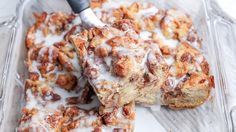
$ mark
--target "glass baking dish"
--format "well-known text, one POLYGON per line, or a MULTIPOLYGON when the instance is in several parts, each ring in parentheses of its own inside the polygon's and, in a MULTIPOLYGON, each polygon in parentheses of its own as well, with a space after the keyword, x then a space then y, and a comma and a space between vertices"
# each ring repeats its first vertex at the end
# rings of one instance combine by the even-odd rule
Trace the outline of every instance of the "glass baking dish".
MULTIPOLYGON (((189 14, 192 18, 195 26, 199 35, 203 40, 203 51, 211 67, 211 71, 215 78, 215 88, 210 99, 200 107, 193 109, 175 111, 162 107, 141 108, 139 107, 136 108, 137 114, 135 129, 136 132, 148 131, 153 132, 159 131, 184 132, 230 132, 234 130, 233 118, 235 107, 236 102, 231 101, 230 103, 226 93, 229 92, 231 87, 227 78, 227 71, 224 67, 225 64, 223 56, 226 54, 222 51, 226 41, 228 45, 233 46, 232 44, 235 40, 224 40, 226 38, 222 36, 222 29, 229 35, 234 33, 232 29, 233 22, 221 13, 219 12, 218 7, 213 0, 161 0, 148 0, 160 8, 175 8, 183 11, 189 14)), ((43 12, 41 11, 52 12, 59 11, 68 12, 72 12, 64 0, 52 0, 48 0, 44 1, 40 0, 21 0, 18 5, 16 12, 16 16, 0 23, 1 52, 0 61, 0 86, 0 131, 7 132, 16 131, 19 121, 22 106, 24 105, 24 84, 27 77, 27 71, 25 67, 24 61, 26 57, 26 49, 24 44, 26 32, 29 27, 34 21, 33 12, 43 12)))

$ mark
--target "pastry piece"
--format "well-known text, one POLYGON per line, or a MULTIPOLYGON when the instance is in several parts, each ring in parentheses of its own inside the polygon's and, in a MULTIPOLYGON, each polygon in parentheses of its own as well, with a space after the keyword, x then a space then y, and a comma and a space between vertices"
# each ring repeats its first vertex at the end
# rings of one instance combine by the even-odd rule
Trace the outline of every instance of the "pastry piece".
POLYGON ((26 60, 26 64, 29 75, 25 85, 25 97, 26 103, 22 111, 22 115, 18 129, 19 132, 38 131, 49 131, 56 132, 60 131, 64 132, 71 131, 112 131, 126 131, 133 132, 135 114, 134 109, 134 103, 127 104, 124 108, 114 108, 114 110, 107 111, 102 107, 99 111, 100 104, 91 87, 84 76, 82 76, 81 71, 82 70, 79 62, 78 57, 72 44, 68 41, 68 37, 75 32, 79 32, 80 28, 80 25, 74 25, 72 18, 70 21, 71 14, 55 13, 49 14, 43 13, 35 16, 37 17, 36 24, 33 25, 34 31, 30 28, 26 38, 26 43, 31 41, 31 44, 26 44, 28 51, 26 60), (47 34, 43 35, 44 29, 48 29, 47 34), (115 120, 105 121, 105 117, 108 118, 115 120))
POLYGON ((162 87, 164 92, 163 95, 164 104, 169 106, 169 107, 178 109, 185 108, 193 108, 198 106, 205 102, 208 98, 210 94, 212 87, 214 87, 214 80, 213 76, 209 75, 209 65, 204 57, 198 50, 194 48, 189 44, 185 42, 183 42, 177 47, 176 51, 176 55, 175 60, 170 69, 170 73, 168 79, 163 85, 162 87))
POLYGON ((208 76, 200 72, 200 73, 193 72, 195 73, 188 74, 181 78, 182 79, 171 78, 165 83, 165 87, 169 87, 170 89, 166 91, 163 95, 164 104, 168 106, 173 109, 193 108, 194 108, 204 103, 208 98, 210 94, 211 88, 214 87, 214 80, 213 76, 208 76), (175 83, 178 82, 176 85, 176 87, 173 87, 173 83, 175 83))
POLYGON ((69 43, 68 38, 73 32, 80 31, 80 25, 74 25, 74 20, 75 14, 69 14, 58 12, 50 14, 45 13, 39 14, 35 14, 36 18, 36 23, 31 26, 26 36, 26 46, 28 50, 26 61, 26 65, 28 69, 29 73, 29 81, 34 81, 34 83, 40 82, 44 82, 51 86, 57 85, 57 86, 69 91, 74 89, 78 84, 77 80, 82 78, 81 72, 81 68, 78 61, 78 57, 73 46, 69 43))
POLYGON ((139 30, 144 31, 144 30, 153 31, 156 26, 156 24, 154 23, 160 22, 160 21, 165 14, 164 10, 161 10, 154 6, 155 5, 147 2, 145 3, 134 2, 134 3, 126 1, 127 2, 115 3, 114 2, 114 1, 109 0, 105 3, 101 3, 101 8, 95 8, 94 11, 98 17, 99 18, 104 22, 107 23, 112 24, 117 21, 121 20, 126 19, 132 20, 136 22, 139 30), (110 5, 114 5, 115 6, 110 6, 110 5), (120 5, 120 6, 117 5, 121 4, 120 5))
MULTIPOLYGON (((143 40, 155 41, 159 46, 162 54, 167 64, 169 65, 170 69, 168 77, 167 84, 163 84, 163 87, 171 82, 177 83, 179 79, 180 80, 186 76, 189 76, 194 73, 201 74, 200 78, 206 78, 212 80, 203 91, 204 96, 199 97, 191 93, 192 99, 194 96, 203 102, 206 101, 209 95, 208 91, 213 87, 213 81, 212 77, 209 72, 209 65, 201 52, 201 40, 193 26, 192 21, 190 17, 184 13, 175 9, 171 9, 163 10, 157 9, 153 4, 131 3, 124 4, 116 3, 109 0, 105 3, 101 2, 100 8, 95 8, 94 10, 97 15, 103 22, 112 24, 117 21, 122 21, 122 19, 129 19, 137 23, 135 30, 143 40)), ((163 105, 167 105, 171 102, 162 98, 167 95, 165 92, 172 91, 177 87, 172 85, 170 89, 166 89, 166 87, 162 89, 162 95, 158 96, 154 94, 150 93, 143 96, 142 101, 139 98, 137 102, 146 102, 152 98, 158 98, 163 105)), ((195 107, 201 104, 194 101, 189 101, 189 105, 185 105, 190 96, 186 96, 181 98, 172 98, 179 104, 177 108, 184 108, 195 107), (182 100, 186 99, 186 102, 180 105, 182 100)), ((199 94, 203 92, 199 90, 199 94)))
POLYGON ((52 45, 57 42, 59 42, 63 40, 65 38, 62 37, 65 37, 72 33, 73 32, 68 32, 73 26, 75 15, 73 14, 68 14, 60 12, 52 13, 53 14, 48 14, 45 12, 44 12, 40 14, 34 14, 36 19, 36 21, 29 29, 26 36, 25 43, 26 47, 29 48, 36 45, 42 44, 47 46, 52 45))
POLYGON ((58 87, 53 87, 49 86, 45 83, 41 82, 43 83, 40 85, 35 85, 32 87, 28 87, 26 90, 26 96, 25 94, 26 104, 22 111, 22 116, 20 120, 20 124, 18 128, 18 132, 33 131, 61 131, 64 126, 65 125, 70 126, 66 123, 72 123, 66 120, 68 120, 68 115, 77 115, 80 113, 85 115, 89 110, 98 106, 94 105, 95 97, 91 91, 89 87, 89 85, 87 85, 82 89, 79 92, 73 91, 68 92, 58 87), (68 108, 73 108, 81 105, 85 105, 87 106, 87 110, 85 110, 81 108, 81 111, 72 111, 68 112, 68 108), (88 105, 89 103, 94 104, 92 105, 88 105), (37 89, 37 91, 35 90, 33 89, 37 89))
POLYGON ((135 26, 135 22, 128 20, 121 20, 113 25, 117 28, 109 27, 105 27, 100 29, 96 28, 86 31, 77 35, 71 36, 71 40, 77 49, 78 53, 81 57, 81 62, 84 70, 84 74, 88 77, 89 81, 102 104, 107 107, 122 106, 136 99, 141 103, 152 104, 156 102, 155 94, 156 96, 160 90, 160 86, 165 80, 167 76, 168 72, 168 67, 165 62, 162 56, 158 46, 154 41, 145 41, 140 39, 134 28, 135 26), (153 96, 145 99, 150 93, 153 93, 153 96))
POLYGON ((171 10, 167 10, 166 13, 165 17, 163 18, 160 24, 161 28, 162 31, 165 37, 170 38, 177 39, 181 40, 184 36, 185 38, 189 32, 191 27, 192 27, 192 21, 190 17, 180 11, 173 9, 169 9, 171 10))
POLYGON ((19 127, 17 129, 18 132, 23 132, 40 131, 60 131, 60 127, 59 124, 61 124, 63 116, 62 115, 60 112, 52 112, 45 110, 43 107, 39 109, 35 108, 30 109, 24 108, 23 107, 22 114, 23 114, 21 118, 19 127))
MULTIPOLYGON (((106 9, 101 10, 102 15, 101 16, 97 9, 96 11, 99 17, 100 15, 102 20, 108 23, 111 23, 124 18, 132 20, 138 23, 136 31, 142 39, 149 41, 155 41, 159 46, 164 59, 170 68, 168 79, 163 85, 163 88, 159 96, 154 93, 147 94, 141 98, 135 100, 138 102, 148 102, 153 98, 157 98, 161 104, 180 109, 183 108, 192 108, 198 106, 207 100, 214 83, 213 78, 209 73, 209 65, 208 63, 200 51, 201 45, 201 40, 193 27, 191 18, 187 15, 180 11, 173 9, 162 10, 158 10, 154 5, 148 4, 133 3, 133 4, 122 6, 112 10, 112 12, 106 9), (187 90, 192 90, 196 92, 189 92, 187 95, 187 92, 182 90, 183 94, 180 96, 176 96, 179 91, 180 88, 177 87, 178 82, 182 79, 190 79, 189 76, 193 76, 194 73, 194 78, 201 79, 206 79, 210 81, 206 85, 200 89, 195 89, 199 87, 196 79, 196 83, 192 84, 187 90), (172 86, 174 82, 176 86, 172 86), (187 76, 189 78, 184 78, 187 76)), ((109 0, 110 4, 113 3, 109 0)), ((178 86, 182 88, 182 85, 178 86)))
POLYGON ((202 54, 196 49, 194 48, 189 44, 185 42, 183 42, 177 47, 176 54, 176 61, 175 66, 176 72, 176 76, 179 78, 186 74, 186 73, 190 73, 194 71, 201 72, 202 72, 207 75, 209 74, 209 66, 206 60, 202 54))
POLYGON ((108 132, 121 131, 132 132, 134 129, 134 120, 135 116, 134 109, 134 103, 130 103, 120 108, 116 108, 108 110, 102 108, 98 108, 91 110, 84 110, 80 108, 76 107, 72 107, 66 108, 65 112, 64 113, 64 118, 66 121, 63 126, 61 130, 61 131, 65 132, 70 131, 86 131, 91 132, 95 131, 102 132, 108 132))
POLYGON ((100 106, 99 109, 99 114, 102 118, 104 123, 108 126, 114 126, 118 127, 125 128, 128 130, 133 130, 134 128, 135 110, 135 103, 133 102, 126 104, 125 105, 121 107, 105 108, 104 106, 100 106))

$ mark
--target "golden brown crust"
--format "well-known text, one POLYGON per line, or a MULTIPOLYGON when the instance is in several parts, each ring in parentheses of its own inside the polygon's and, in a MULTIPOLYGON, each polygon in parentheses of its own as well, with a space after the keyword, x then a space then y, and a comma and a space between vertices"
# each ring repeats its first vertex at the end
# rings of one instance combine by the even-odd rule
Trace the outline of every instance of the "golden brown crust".
POLYGON ((69 57, 62 52, 59 52, 58 55, 58 59, 62 66, 64 66, 66 70, 70 72, 71 71, 73 71, 73 66, 71 62, 70 61, 69 57))
POLYGON ((126 57, 119 57, 121 58, 117 58, 113 63, 113 72, 118 76, 122 77, 129 76, 129 75, 132 70, 133 64, 132 65, 132 60, 130 58, 126 57))
POLYGON ((168 38, 172 38, 181 40, 184 37, 189 33, 190 29, 192 26, 192 20, 186 15, 179 11, 172 9, 167 11, 165 16, 162 20, 160 24, 162 32, 163 32, 164 36, 168 38))
POLYGON ((141 28, 139 24, 136 22, 132 20, 128 19, 121 19, 123 20, 119 20, 115 22, 112 26, 123 31, 126 31, 130 29, 134 30, 136 33, 139 33, 141 28))
POLYGON ((128 123, 128 124, 123 120, 121 119, 124 118, 131 120, 134 120, 135 118, 135 112, 133 111, 134 109, 134 102, 132 102, 130 103, 125 105, 121 108, 114 107, 112 108, 106 108, 103 106, 99 107, 99 114, 101 115, 103 122, 107 125, 112 126, 117 124, 121 124, 122 126, 122 124, 126 126, 126 128, 131 129, 131 130, 134 129, 132 125, 133 124, 128 123))
POLYGON ((195 68, 194 63, 196 63, 195 57, 196 58, 199 54, 200 56, 200 52, 195 49, 188 44, 189 43, 184 42, 182 43, 178 46, 176 53, 177 51, 176 56, 176 72, 177 70, 176 76, 179 78, 186 74, 186 73, 190 73, 191 71, 195 70, 194 68, 194 66, 195 68))
POLYGON ((63 74, 59 74, 56 81, 56 84, 65 89, 69 91, 74 89, 77 84, 77 77, 73 75, 67 74, 69 75, 64 74, 63 76, 63 74))

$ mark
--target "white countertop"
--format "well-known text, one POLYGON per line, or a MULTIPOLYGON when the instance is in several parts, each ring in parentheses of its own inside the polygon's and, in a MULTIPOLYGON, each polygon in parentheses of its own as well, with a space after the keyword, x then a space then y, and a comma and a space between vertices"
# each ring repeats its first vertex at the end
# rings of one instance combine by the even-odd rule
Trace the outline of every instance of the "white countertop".
POLYGON ((224 11, 227 12, 228 15, 235 18, 236 20, 236 7, 235 9, 236 4, 236 0, 215 0, 218 1, 219 4, 224 11))

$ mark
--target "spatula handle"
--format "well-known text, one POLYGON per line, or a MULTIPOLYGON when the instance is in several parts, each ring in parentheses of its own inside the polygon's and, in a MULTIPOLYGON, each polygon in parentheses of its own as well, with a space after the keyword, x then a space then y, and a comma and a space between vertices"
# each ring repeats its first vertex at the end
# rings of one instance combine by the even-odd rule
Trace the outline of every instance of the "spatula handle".
POLYGON ((71 7, 74 12, 75 13, 79 13, 86 9, 90 7, 89 2, 89 0, 67 0, 67 1, 71 7))

